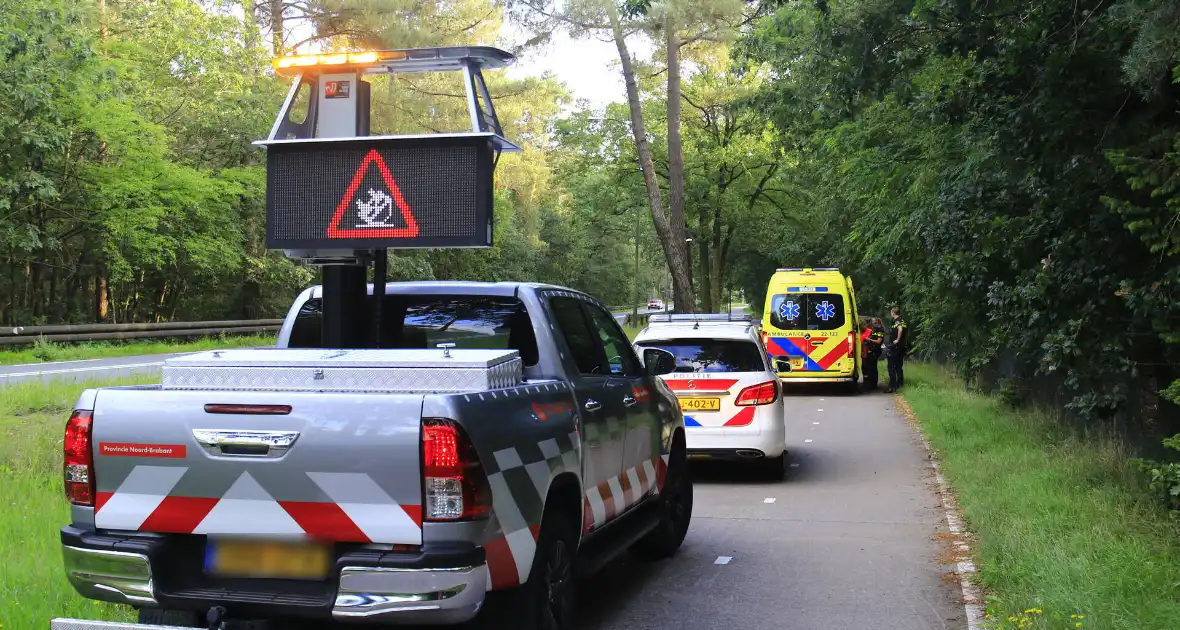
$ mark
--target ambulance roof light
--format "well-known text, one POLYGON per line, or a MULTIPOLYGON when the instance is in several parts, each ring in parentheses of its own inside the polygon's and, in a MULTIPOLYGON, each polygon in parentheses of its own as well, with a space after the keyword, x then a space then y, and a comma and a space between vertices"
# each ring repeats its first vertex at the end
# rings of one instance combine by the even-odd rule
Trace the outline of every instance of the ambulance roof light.
POLYGON ((807 273, 818 271, 839 271, 839 268, 779 268, 776 270, 780 272, 791 271, 797 271, 807 273))
POLYGON ((271 64, 279 76, 293 77, 305 72, 355 70, 366 72, 379 72, 398 73, 458 70, 470 65, 483 69, 501 68, 511 64, 515 59, 513 55, 497 48, 484 46, 466 47, 444 47, 390 50, 337 52, 321 54, 291 55, 275 58, 271 64))

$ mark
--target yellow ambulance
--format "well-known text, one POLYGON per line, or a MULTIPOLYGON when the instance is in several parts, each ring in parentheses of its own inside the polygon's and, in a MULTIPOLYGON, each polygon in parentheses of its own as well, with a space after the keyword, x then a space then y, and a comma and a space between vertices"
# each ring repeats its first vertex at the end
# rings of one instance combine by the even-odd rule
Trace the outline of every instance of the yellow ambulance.
POLYGON ((852 280, 836 268, 778 268, 769 283, 762 327, 762 340, 782 382, 845 382, 849 390, 855 392, 859 382, 861 345, 858 314, 852 280))

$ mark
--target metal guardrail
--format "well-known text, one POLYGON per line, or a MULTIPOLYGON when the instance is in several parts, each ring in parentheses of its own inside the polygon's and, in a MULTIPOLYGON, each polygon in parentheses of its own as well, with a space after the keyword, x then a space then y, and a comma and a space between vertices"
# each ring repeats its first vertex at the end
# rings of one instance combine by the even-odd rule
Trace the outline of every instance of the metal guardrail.
POLYGON ((192 337, 228 334, 239 335, 277 332, 281 326, 283 319, 263 319, 259 320, 225 320, 211 321, 111 324, 90 324, 4 327, 0 329, 0 346, 22 345, 33 344, 39 341, 60 342, 75 342, 177 337, 192 337))

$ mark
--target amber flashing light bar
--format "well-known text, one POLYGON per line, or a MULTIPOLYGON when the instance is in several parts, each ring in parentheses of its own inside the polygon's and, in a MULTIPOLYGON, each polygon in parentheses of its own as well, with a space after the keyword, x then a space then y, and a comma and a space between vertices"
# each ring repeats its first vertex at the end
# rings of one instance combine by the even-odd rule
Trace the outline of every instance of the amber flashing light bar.
POLYGON ((399 51, 368 51, 364 52, 332 53, 319 55, 294 55, 281 57, 274 59, 272 64, 277 74, 281 76, 293 76, 311 67, 335 70, 363 66, 369 66, 384 61, 400 60, 406 58, 406 53, 399 51))
POLYGON ((471 47, 448 47, 396 50, 338 52, 320 54, 292 55, 275 58, 271 64, 278 75, 290 77, 309 71, 337 71, 359 69, 402 71, 459 69, 458 63, 465 60, 483 68, 497 68, 509 65, 515 59, 509 53, 490 47, 475 46, 471 47))

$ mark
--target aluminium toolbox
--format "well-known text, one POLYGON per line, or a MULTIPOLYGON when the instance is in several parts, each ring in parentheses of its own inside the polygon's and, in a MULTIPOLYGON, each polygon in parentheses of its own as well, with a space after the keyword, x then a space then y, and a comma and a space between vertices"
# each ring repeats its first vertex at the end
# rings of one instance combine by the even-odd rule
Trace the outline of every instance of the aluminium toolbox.
POLYGON ((520 385, 523 378, 522 363, 517 350, 371 349, 300 349, 255 348, 209 351, 167 359, 162 369, 162 385, 164 389, 191 390, 220 390, 418 393, 457 393, 486 391, 520 385))

